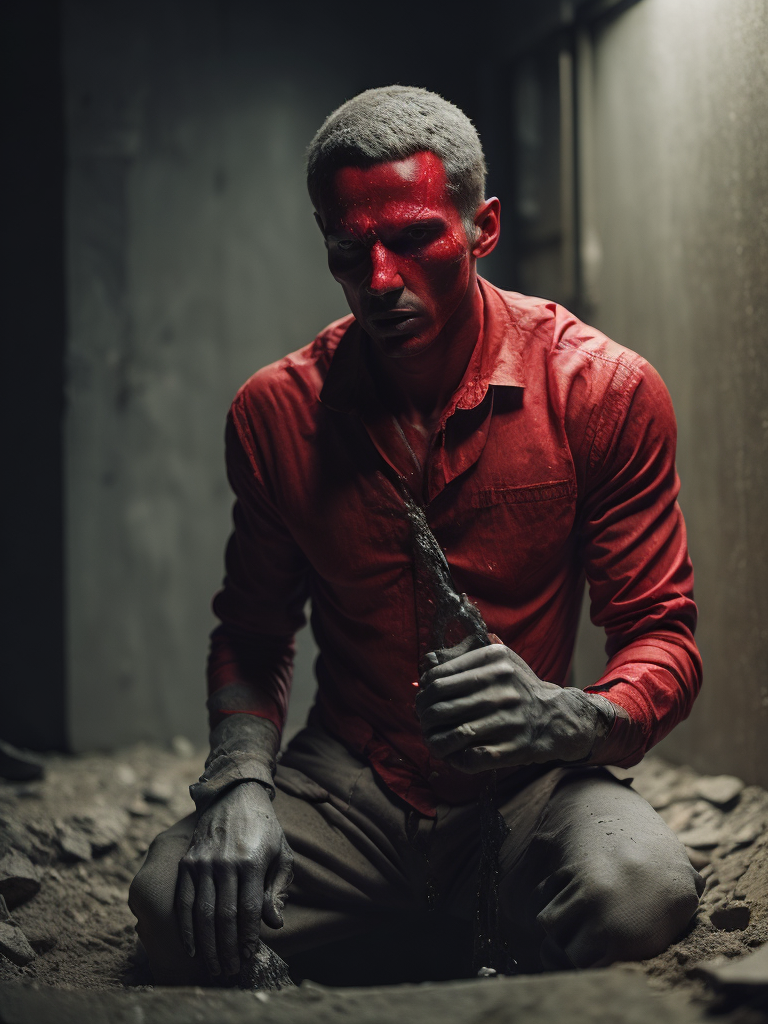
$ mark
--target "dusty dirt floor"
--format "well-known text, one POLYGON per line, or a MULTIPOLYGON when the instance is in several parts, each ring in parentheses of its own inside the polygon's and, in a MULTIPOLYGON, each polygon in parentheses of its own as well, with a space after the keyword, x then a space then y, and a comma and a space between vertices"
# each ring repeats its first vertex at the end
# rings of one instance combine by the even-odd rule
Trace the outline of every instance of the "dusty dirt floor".
MULTIPOLYGON (((193 809, 186 787, 199 776, 204 755, 179 737, 170 751, 143 744, 112 755, 95 754, 82 757, 46 756, 43 780, 23 783, 0 782, 0 888, 10 911, 6 915, 0 902, 0 981, 83 990, 122 989, 148 983, 146 967, 137 961, 133 919, 126 902, 128 887, 154 835, 193 809)), ((650 976, 654 988, 683 990, 694 998, 702 989, 696 965, 715 957, 738 958, 768 941, 768 793, 728 776, 709 777, 651 756, 629 772, 616 770, 616 775, 634 777, 634 787, 647 798, 686 844, 692 862, 706 878, 706 890, 691 930, 662 955, 641 964, 608 969, 650 976)))

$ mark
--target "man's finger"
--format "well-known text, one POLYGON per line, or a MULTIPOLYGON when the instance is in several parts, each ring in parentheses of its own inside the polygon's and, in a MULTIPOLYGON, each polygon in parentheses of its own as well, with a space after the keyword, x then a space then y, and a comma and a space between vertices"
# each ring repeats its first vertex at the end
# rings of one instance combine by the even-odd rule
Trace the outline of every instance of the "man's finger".
POLYGON ((264 891, 263 873, 260 867, 252 864, 241 868, 239 876, 238 899, 238 929, 240 952, 243 958, 249 960, 258 948, 264 891))
POLYGON ((443 759, 466 748, 501 743, 514 743, 523 732, 526 724, 522 716, 517 715, 513 712, 491 714, 474 722, 466 722, 449 729, 429 734, 426 738, 427 745, 434 756, 443 759))
POLYGON ((176 898, 176 911, 184 948, 190 957, 195 957, 195 940, 193 920, 193 909, 196 895, 194 882, 188 868, 181 862, 179 870, 176 898))
POLYGON ((422 673, 427 671, 433 667, 455 659, 471 650, 485 645, 480 642, 476 636, 469 635, 453 647, 447 648, 441 648, 427 653, 423 658, 420 664, 422 673))
POLYGON ((287 843, 283 843, 282 851, 272 864, 265 880, 265 890, 264 903, 262 911, 265 922, 271 927, 278 928, 283 926, 282 910, 288 889, 293 876, 292 866, 293 858, 287 843))
POLYGON ((451 725, 474 721, 483 718, 502 708, 516 707, 520 700, 520 694, 513 685, 484 687, 467 696, 458 697, 452 700, 444 700, 431 705, 416 703, 416 710, 423 730, 428 733, 447 729, 451 725))
POLYGON ((426 675, 422 678, 421 687, 415 697, 416 711, 420 714, 428 707, 439 702, 446 702, 470 695, 500 683, 507 685, 513 684, 518 678, 516 669, 507 662, 495 663, 491 662, 472 669, 440 678, 432 679, 429 683, 425 683, 426 675))
POLYGON ((216 945, 219 963, 226 974, 232 976, 240 971, 240 962, 238 946, 238 876, 234 866, 225 865, 214 868, 214 881, 216 892, 215 917, 216 945))
POLYGON ((534 756, 534 752, 522 733, 518 740, 468 747, 444 758, 452 766, 467 774, 476 774, 493 769, 523 766, 541 762, 534 756))
POLYGON ((202 955, 210 974, 214 977, 222 973, 217 954, 215 927, 215 909, 216 897, 215 888, 212 876, 209 870, 201 867, 197 875, 196 892, 193 914, 196 948, 202 955))
POLYGON ((474 748, 468 748, 450 756, 444 759, 453 767, 466 774, 478 774, 502 767, 498 750, 493 747, 478 747, 474 748))
MULTIPOLYGON (((462 672, 478 669, 482 666, 508 658, 509 649, 501 645, 493 644, 475 649, 444 661, 428 669, 421 677, 421 684, 426 687, 432 682, 438 679, 444 679, 462 672)), ((444 652, 433 652, 439 657, 444 652)))

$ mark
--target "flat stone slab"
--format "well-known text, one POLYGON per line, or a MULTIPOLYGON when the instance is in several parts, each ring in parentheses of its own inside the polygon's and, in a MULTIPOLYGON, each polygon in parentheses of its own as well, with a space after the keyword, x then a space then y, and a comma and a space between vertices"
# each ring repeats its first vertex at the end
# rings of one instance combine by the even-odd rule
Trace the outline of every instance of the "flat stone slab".
POLYGON ((111 990, 95 991, 54 989, 10 983, 0 984, 0 1024, 137 1024, 315 1024, 402 1024, 406 1020, 425 1024, 613 1024, 712 1024, 704 1008, 692 1005, 683 993, 654 989, 640 972, 621 969, 559 973, 511 978, 360 989, 333 989, 306 983, 295 989, 272 995, 234 990, 156 988, 150 991, 111 990))
POLYGON ((768 943, 747 956, 733 960, 722 957, 697 965, 697 972, 715 985, 725 988, 753 988, 768 992, 768 943))
POLYGON ((720 830, 709 825, 705 825, 679 833, 678 837, 683 844, 694 849, 703 849, 712 848, 718 846, 722 839, 722 834, 720 830))
POLYGON ((736 798, 744 788, 744 782, 737 777, 726 775, 718 776, 702 776, 695 784, 695 791, 697 795, 716 805, 726 805, 736 798))
POLYGON ((35 959, 35 954, 22 930, 8 921, 0 921, 0 953, 13 963, 19 966, 25 966, 35 959))
POLYGON ((41 888, 40 874, 38 870, 25 855, 17 852, 11 852, 0 859, 0 893, 10 908, 17 906, 37 894, 41 888))

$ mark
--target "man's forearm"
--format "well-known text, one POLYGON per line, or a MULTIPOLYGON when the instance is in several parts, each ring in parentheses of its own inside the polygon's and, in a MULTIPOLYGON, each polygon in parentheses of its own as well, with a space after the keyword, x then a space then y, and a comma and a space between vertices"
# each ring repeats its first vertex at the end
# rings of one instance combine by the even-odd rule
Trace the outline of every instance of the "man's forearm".
POLYGON ((190 793, 200 814, 225 792, 242 782, 257 782, 274 797, 273 777, 280 743, 280 736, 274 724, 267 719, 248 714, 229 714, 213 728, 209 735, 211 749, 203 774, 198 782, 190 786, 190 793))

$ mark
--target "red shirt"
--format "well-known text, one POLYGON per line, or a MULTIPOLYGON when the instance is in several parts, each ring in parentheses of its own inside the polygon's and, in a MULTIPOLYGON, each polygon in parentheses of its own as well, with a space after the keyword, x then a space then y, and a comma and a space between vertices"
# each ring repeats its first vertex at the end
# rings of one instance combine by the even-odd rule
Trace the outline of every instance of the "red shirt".
POLYGON ((378 401, 366 354, 368 340, 351 316, 330 325, 312 344, 257 372, 237 393, 227 424, 227 466, 236 501, 224 586, 213 602, 222 624, 213 634, 209 672, 209 707, 214 725, 224 713, 247 712, 266 717, 281 730, 289 697, 294 632, 304 624, 303 606, 311 597, 312 625, 319 649, 317 709, 327 729, 370 763, 387 785, 419 811, 432 814, 436 800, 461 802, 475 798, 482 782, 429 757, 413 710, 420 659, 431 647, 431 597, 415 579, 409 525, 393 472, 406 481, 424 506, 432 530, 445 552, 457 586, 477 604, 490 630, 521 656, 541 678, 563 685, 569 673, 585 576, 590 588, 592 619, 606 630, 609 662, 602 677, 589 687, 624 708, 632 721, 617 763, 629 766, 688 714, 700 686, 701 664, 693 636, 697 616, 675 465, 676 423, 667 390, 653 367, 551 302, 505 292, 481 280, 485 326, 462 381, 441 418, 420 485, 418 473, 393 417, 378 401))

